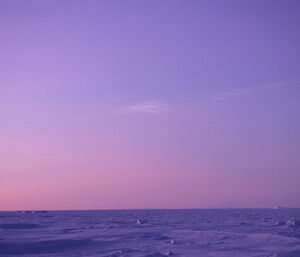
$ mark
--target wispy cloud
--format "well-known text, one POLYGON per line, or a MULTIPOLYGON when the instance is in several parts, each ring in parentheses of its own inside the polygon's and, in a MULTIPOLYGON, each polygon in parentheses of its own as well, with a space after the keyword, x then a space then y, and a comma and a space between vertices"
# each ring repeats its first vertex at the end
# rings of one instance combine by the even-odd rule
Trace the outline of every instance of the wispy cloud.
POLYGON ((268 90, 279 89, 284 87, 288 87, 289 86, 288 84, 278 83, 270 83, 272 84, 267 84, 260 87, 262 90, 268 90))
POLYGON ((211 102, 220 102, 226 100, 230 98, 232 98, 249 94, 250 93, 252 93, 249 90, 245 89, 236 89, 234 90, 222 93, 217 96, 213 97, 208 100, 211 102))
POLYGON ((170 110, 169 106, 166 104, 153 101, 145 101, 147 102, 143 102, 136 104, 127 106, 122 108, 121 110, 126 112, 135 113, 141 113, 154 114, 158 114, 166 112, 169 112, 170 110))
POLYGON ((268 84, 259 87, 251 88, 243 88, 233 89, 229 91, 225 92, 222 93, 216 96, 212 97, 205 102, 214 103, 222 102, 231 98, 237 98, 235 97, 245 96, 262 92, 267 92, 284 87, 286 86, 282 84, 268 84))

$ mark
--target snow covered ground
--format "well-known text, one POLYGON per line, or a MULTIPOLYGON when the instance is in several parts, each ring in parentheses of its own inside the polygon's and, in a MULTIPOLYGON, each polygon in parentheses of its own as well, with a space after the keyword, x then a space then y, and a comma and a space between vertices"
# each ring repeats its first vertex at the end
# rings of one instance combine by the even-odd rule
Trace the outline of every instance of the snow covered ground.
POLYGON ((108 256, 112 257, 125 256, 142 257, 171 256, 232 257, 300 257, 300 209, 240 209, 212 210, 139 210, 117 211, 55 211, 30 213, 0 212, 0 256, 68 256, 108 256))

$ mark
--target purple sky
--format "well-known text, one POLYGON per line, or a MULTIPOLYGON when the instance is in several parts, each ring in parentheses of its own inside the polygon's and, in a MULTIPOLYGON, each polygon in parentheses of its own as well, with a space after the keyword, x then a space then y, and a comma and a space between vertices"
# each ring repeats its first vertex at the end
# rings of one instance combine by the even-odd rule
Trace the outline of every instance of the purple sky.
POLYGON ((0 0, 0 210, 29 209, 111 209, 134 208, 198 208, 300 206, 300 1, 283 0, 279 1, 170 1, 71 1, 66 0, 32 1, 0 0))

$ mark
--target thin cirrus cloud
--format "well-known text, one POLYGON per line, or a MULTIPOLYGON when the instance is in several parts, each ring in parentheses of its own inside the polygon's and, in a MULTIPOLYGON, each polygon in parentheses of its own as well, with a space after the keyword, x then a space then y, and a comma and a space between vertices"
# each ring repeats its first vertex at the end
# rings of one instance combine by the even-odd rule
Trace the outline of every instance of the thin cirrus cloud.
POLYGON ((122 108, 123 109, 121 110, 129 113, 139 113, 154 114, 158 114, 168 112, 170 112, 170 108, 167 104, 153 101, 145 101, 147 102, 143 102, 132 105, 127 106, 122 108))
POLYGON ((231 98, 247 95, 253 92, 252 90, 246 89, 237 89, 232 91, 226 92, 225 92, 217 96, 213 97, 208 100, 211 102, 220 102, 228 99, 231 98))
POLYGON ((213 103, 222 102, 231 98, 237 98, 235 97, 245 96, 262 92, 266 92, 281 88, 286 86, 287 85, 279 84, 268 84, 263 86, 254 88, 243 88, 237 89, 222 93, 221 94, 211 98, 206 102, 213 103))

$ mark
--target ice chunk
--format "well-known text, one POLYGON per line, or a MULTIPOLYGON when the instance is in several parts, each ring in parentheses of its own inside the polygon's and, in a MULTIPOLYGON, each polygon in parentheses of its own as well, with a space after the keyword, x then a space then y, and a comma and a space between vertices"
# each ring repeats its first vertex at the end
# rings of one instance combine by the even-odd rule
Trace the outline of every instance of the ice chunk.
POLYGON ((175 254, 173 252, 169 251, 166 253, 166 256, 173 256, 175 254))
POLYGON ((145 220, 137 219, 136 224, 144 224, 149 223, 145 220))
POLYGON ((290 226, 295 227, 299 227, 300 225, 300 220, 294 219, 290 220, 288 220, 287 225, 290 226))
POLYGON ((279 222, 278 220, 275 224, 275 226, 279 226, 284 225, 287 223, 281 220, 279 222))

